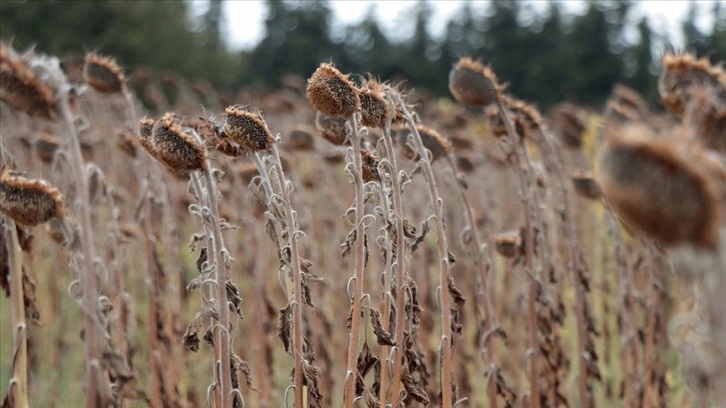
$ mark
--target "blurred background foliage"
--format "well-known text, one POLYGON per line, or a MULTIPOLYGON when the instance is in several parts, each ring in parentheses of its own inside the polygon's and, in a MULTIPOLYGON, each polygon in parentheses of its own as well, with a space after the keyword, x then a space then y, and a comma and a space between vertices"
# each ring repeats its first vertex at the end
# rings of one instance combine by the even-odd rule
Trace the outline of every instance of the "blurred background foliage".
MULTIPOLYGON (((201 7, 181 0, 151 1, 25 1, 3 0, 0 4, 0 37, 21 49, 35 43, 42 52, 64 55, 92 50, 116 57, 126 67, 146 66, 158 71, 174 71, 190 79, 204 78, 219 88, 231 90, 244 86, 275 87, 288 73, 307 78, 321 62, 333 61, 343 72, 372 73, 383 79, 406 79, 411 87, 427 90, 438 96, 447 96, 447 78, 450 67, 459 56, 468 55, 490 64, 513 93, 546 108, 559 101, 567 100, 597 107, 604 102, 616 82, 623 83, 641 92, 650 103, 656 104, 655 78, 660 54, 670 41, 669 35, 652 31, 645 18, 634 23, 628 20, 633 0, 590 1, 582 14, 567 13, 561 4, 550 1, 546 13, 536 14, 527 3, 519 1, 491 1, 486 14, 475 13, 467 2, 448 23, 445 34, 437 39, 426 29, 434 17, 431 3, 421 0, 412 3, 411 36, 395 40, 386 35, 371 8, 362 21, 333 32, 334 15, 328 1, 316 0, 294 2, 267 0, 264 33, 260 42, 250 50, 230 51, 226 45, 222 28, 223 7, 220 0, 209 0, 201 7)), ((715 23, 710 33, 701 33, 695 25, 696 3, 691 1, 689 14, 681 26, 687 50, 716 59, 726 56, 726 6, 716 1, 712 10, 715 23)), ((245 16, 232 18, 235 23, 245 24, 245 16)))

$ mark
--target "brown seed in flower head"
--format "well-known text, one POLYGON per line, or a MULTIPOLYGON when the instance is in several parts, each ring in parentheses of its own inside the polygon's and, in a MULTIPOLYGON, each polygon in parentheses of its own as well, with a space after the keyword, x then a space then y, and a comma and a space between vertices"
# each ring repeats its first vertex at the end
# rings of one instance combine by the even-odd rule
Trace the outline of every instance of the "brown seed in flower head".
POLYGON ((22 111, 31 116, 38 116, 51 120, 55 115, 57 100, 53 89, 42 81, 38 77, 29 67, 25 58, 18 56, 8 44, 0 43, 0 99, 13 109, 22 111))
POLYGON ((485 107, 499 102, 505 87, 499 84, 493 71, 479 62, 467 57, 462 57, 454 66, 450 72, 449 77, 449 89, 453 96, 460 102, 475 107, 485 107))
POLYGON ((658 88, 663 104, 678 117, 682 117, 691 95, 691 87, 702 87, 709 88, 717 98, 726 103, 726 72, 719 66, 713 66, 707 58, 696 59, 692 54, 675 55, 671 53, 665 53, 661 62, 662 69, 658 83, 658 88))
POLYGON ((346 120, 341 118, 331 118, 319 111, 317 111, 315 121, 316 127, 321 133, 324 138, 329 142, 336 145, 345 145, 347 136, 346 124, 346 120))
POLYGON ((85 82, 95 90, 101 93, 116 93, 125 91, 126 87, 126 80, 122 70, 113 59, 92 53, 87 53, 85 57, 85 63, 83 73, 83 78, 85 82))
POLYGON ((0 212, 22 225, 34 226, 63 215, 62 197, 59 191, 43 180, 37 179, 31 180, 15 174, 6 169, 0 176, 0 212))
POLYGON ((38 155, 42 162, 47 164, 52 162, 54 158, 57 151, 62 144, 61 140, 57 137, 49 133, 45 132, 39 132, 36 138, 35 144, 35 148, 38 155))
MULTIPOLYGON (((166 113, 163 117, 156 122, 153 127, 149 145, 153 152, 155 152, 155 157, 171 171, 177 174, 183 175, 195 170, 205 170, 207 165, 206 162, 206 150, 201 142, 196 141, 193 136, 185 133, 181 125, 180 117, 171 113, 166 113)), ((140 140, 144 140, 143 135, 140 140)))
POLYGON ((269 149, 275 141, 266 123, 260 114, 250 112, 241 105, 233 105, 227 107, 225 111, 227 115, 224 131, 227 136, 242 147, 246 151, 251 153, 261 151, 265 151, 269 149))
POLYGON ((716 176, 722 177, 724 169, 705 154, 701 148, 684 137, 666 136, 657 137, 643 125, 606 128, 605 135, 608 145, 601 155, 598 179, 604 195, 627 223, 665 244, 670 245, 688 242, 698 246, 713 247, 717 242, 720 219, 719 198, 719 182, 716 176))
POLYGON ((390 107, 386 100, 383 85, 371 78, 364 81, 359 91, 361 107, 361 123, 365 126, 375 128, 384 128, 389 117, 390 113, 390 107))
POLYGON ((350 118, 354 113, 360 109, 360 100, 357 88, 348 78, 348 76, 343 74, 330 64, 323 63, 313 74, 308 80, 307 84, 306 95, 309 102, 314 108, 329 117, 338 118, 350 118))

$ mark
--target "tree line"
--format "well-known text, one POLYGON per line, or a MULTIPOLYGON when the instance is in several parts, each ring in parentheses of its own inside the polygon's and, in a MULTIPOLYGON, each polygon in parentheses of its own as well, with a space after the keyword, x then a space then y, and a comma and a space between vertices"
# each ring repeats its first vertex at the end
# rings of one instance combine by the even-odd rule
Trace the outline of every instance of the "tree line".
MULTIPOLYGON (((252 50, 230 51, 223 40, 221 0, 210 0, 202 16, 190 16, 190 4, 182 0, 167 1, 102 2, 0 1, 0 37, 20 48, 36 43, 41 51, 60 55, 87 50, 96 50, 117 57, 124 66, 144 65, 157 70, 173 70, 188 78, 203 78, 220 88, 235 89, 243 86, 276 87, 288 73, 308 77, 321 62, 334 62, 343 72, 372 73, 383 79, 405 79, 411 87, 427 90, 438 96, 448 95, 447 78, 451 65, 461 56, 468 55, 490 64, 502 81, 509 83, 509 90, 520 97, 537 102, 543 109, 565 99, 593 106, 602 105, 615 83, 623 83, 639 91, 652 104, 657 102, 656 78, 659 55, 671 40, 668 33, 656 33, 644 18, 634 23, 629 21, 635 2, 630 0, 590 1, 582 14, 568 13, 559 2, 548 1, 546 13, 535 13, 529 3, 514 0, 490 2, 485 14, 466 2, 447 24, 443 36, 434 37, 427 28, 434 17, 432 5, 424 0, 417 1, 409 15, 412 35, 405 39, 393 40, 386 35, 372 7, 360 22, 334 32, 334 14, 328 1, 312 0, 297 2, 267 0, 263 38, 252 50)), ((702 33, 694 23, 698 5, 692 0, 687 18, 681 24, 686 50, 717 60, 726 54, 726 8, 719 1, 708 7, 716 20, 710 33, 702 33)), ((232 16, 233 24, 245 24, 244 16, 232 16)))

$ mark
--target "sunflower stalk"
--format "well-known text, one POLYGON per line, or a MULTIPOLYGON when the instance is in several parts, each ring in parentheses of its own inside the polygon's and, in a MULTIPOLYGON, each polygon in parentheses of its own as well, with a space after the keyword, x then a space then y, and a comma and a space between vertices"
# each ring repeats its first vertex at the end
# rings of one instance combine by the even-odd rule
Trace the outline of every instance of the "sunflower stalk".
MULTIPOLYGON (((453 344, 452 339, 451 312, 448 288, 450 275, 449 254, 445 229, 443 223, 443 201, 438 192, 437 183, 430 162, 430 156, 424 146, 415 122, 405 103, 398 92, 392 92, 392 97, 406 120, 413 136, 413 141, 419 153, 420 158, 419 162, 423 170, 428 187, 430 203, 434 210, 439 260, 439 276, 440 280, 438 290, 440 305, 442 337, 439 349, 441 393, 441 408, 449 408, 453 407, 452 369, 451 365, 453 344)), ((401 309, 398 313, 403 314, 401 309)))

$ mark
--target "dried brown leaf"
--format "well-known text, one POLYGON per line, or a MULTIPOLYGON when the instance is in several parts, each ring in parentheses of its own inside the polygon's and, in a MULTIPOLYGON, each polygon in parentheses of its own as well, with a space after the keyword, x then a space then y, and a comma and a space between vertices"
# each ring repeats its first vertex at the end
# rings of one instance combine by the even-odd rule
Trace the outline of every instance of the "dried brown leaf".
POLYGON ((393 337, 390 331, 386 331, 383 327, 381 323, 381 313, 375 309, 371 309, 370 317, 374 332, 377 338, 377 344, 381 345, 392 346, 396 346, 393 337))

